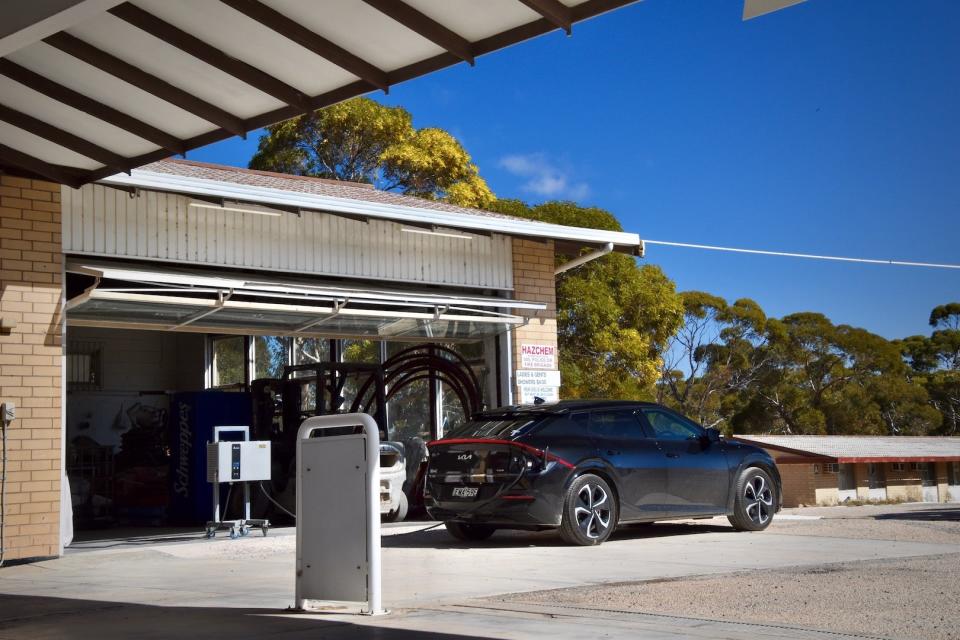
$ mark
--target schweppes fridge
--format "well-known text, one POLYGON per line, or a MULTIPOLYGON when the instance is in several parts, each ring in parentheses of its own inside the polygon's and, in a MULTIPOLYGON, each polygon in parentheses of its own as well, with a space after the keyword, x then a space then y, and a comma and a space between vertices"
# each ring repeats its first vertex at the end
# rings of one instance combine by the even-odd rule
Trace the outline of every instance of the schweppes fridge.
MULTIPOLYGON (((206 476, 206 443, 213 440, 213 430, 215 426, 231 426, 250 425, 251 415, 251 397, 249 393, 218 391, 211 390, 200 392, 178 393, 171 397, 169 415, 169 441, 171 450, 169 523, 173 524, 192 525, 202 525, 211 519, 212 487, 206 476)), ((224 433, 222 439, 240 438, 240 434, 224 433)))

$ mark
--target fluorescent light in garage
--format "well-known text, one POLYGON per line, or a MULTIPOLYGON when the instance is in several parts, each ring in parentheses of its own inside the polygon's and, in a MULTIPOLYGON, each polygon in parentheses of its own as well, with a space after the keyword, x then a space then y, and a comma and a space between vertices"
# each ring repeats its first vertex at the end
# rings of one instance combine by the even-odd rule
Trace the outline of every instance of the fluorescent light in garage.
POLYGON ((473 240, 473 236, 459 233, 437 231, 403 227, 402 231, 406 233, 411 233, 436 236, 469 240, 473 240))
POLYGON ((202 202, 191 202, 188 206, 196 208, 246 213, 278 217, 283 213, 271 209, 258 207, 255 205, 245 205, 241 206, 227 205, 219 205, 202 202))

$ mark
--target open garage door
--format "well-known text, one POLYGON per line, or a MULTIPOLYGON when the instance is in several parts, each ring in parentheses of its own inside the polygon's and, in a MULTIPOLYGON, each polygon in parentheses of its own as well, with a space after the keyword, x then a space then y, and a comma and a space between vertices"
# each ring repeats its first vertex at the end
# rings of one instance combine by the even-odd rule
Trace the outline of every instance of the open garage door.
POLYGON ((502 333, 526 320, 507 312, 511 309, 543 309, 546 305, 491 296, 474 296, 443 290, 380 289, 342 284, 316 284, 303 280, 271 279, 261 274, 232 274, 214 271, 159 269, 139 265, 98 263, 85 260, 68 262, 67 271, 73 276, 72 287, 78 292, 66 303, 67 325, 172 331, 274 335, 316 335, 401 340, 473 340, 502 333))

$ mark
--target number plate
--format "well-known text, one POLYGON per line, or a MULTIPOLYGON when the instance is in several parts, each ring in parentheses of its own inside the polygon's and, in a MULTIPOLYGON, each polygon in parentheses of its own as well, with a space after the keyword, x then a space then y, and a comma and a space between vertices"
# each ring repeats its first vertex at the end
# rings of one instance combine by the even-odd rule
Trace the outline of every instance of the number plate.
POLYGON ((452 491, 452 496, 456 498, 475 498, 478 493, 478 487, 454 487, 452 491))

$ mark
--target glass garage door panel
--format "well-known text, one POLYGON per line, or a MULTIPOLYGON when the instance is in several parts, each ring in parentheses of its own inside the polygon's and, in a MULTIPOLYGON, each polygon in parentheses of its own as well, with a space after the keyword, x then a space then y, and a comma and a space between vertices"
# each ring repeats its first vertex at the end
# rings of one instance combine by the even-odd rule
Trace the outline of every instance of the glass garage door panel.
POLYGON ((179 324, 194 315, 208 309, 210 305, 167 304, 159 304, 130 301, 108 300, 100 300, 92 299, 68 311, 68 317, 74 320, 107 321, 126 323, 164 324, 171 325, 179 324))

